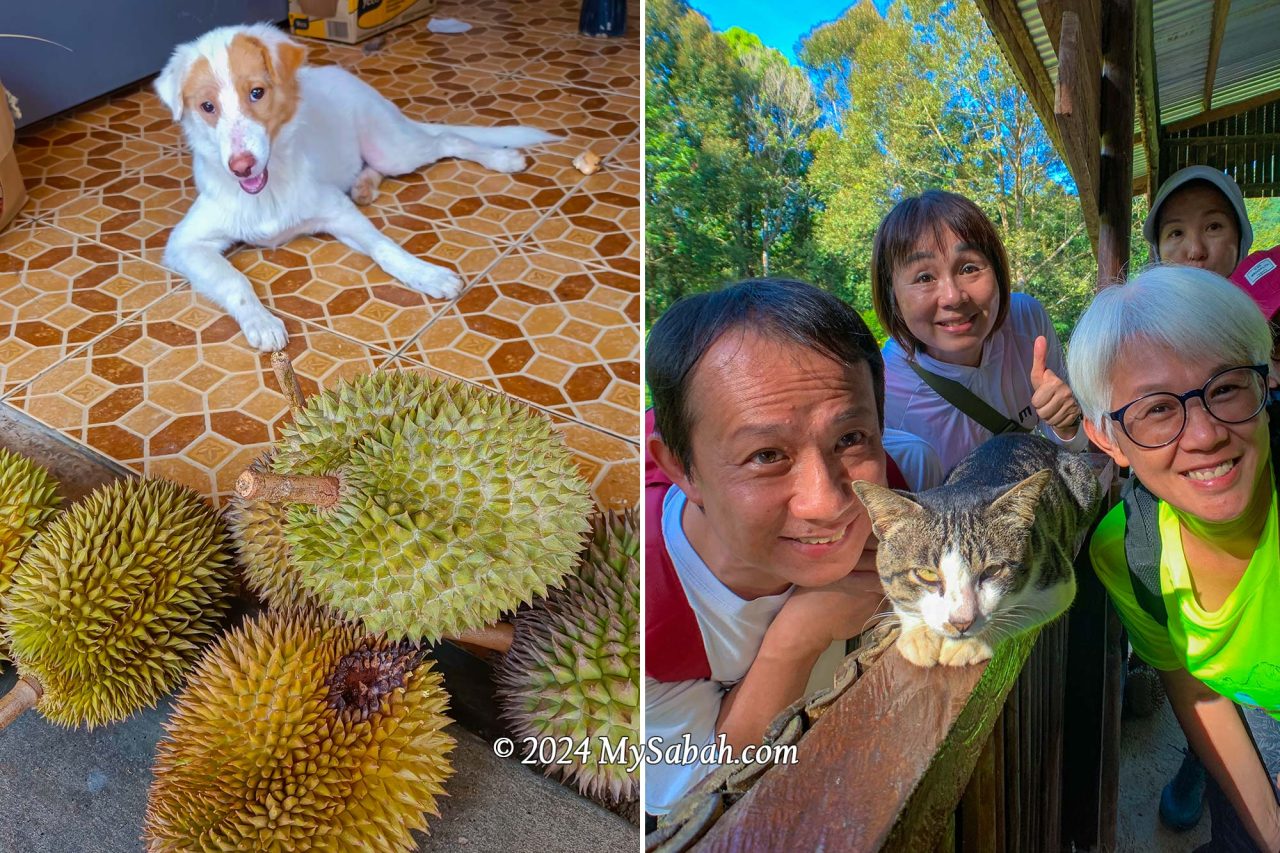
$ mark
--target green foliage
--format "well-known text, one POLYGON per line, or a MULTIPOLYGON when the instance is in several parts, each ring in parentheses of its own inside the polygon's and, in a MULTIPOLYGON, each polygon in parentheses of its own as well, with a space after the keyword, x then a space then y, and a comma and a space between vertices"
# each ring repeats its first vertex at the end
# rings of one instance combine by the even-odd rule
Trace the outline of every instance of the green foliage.
MULTIPOLYGON (((1093 295, 1097 274, 1096 261, 1071 178, 974 4, 919 0, 898 0, 882 15, 869 0, 858 2, 836 20, 810 32, 801 42, 799 68, 740 27, 719 34, 682 0, 651 0, 647 5, 647 303, 649 323, 679 296, 718 287, 725 281, 765 274, 798 278, 823 286, 858 308, 883 342, 884 332, 872 314, 868 278, 872 238, 881 219, 898 200, 930 188, 946 189, 974 199, 994 221, 1009 254, 1014 289, 1032 294, 1044 304, 1064 341, 1093 295)), ((1262 206, 1250 211, 1260 235, 1254 246, 1280 244, 1280 207, 1262 206)), ((1135 198, 1131 270, 1146 264, 1147 248, 1140 235, 1146 199, 1135 198)))
POLYGON ((808 142, 820 114, 805 74, 752 34, 736 28, 724 34, 714 34, 705 18, 679 0, 656 0, 648 4, 646 88, 647 306, 651 321, 679 296, 719 287, 725 281, 765 275, 839 281, 845 276, 838 259, 822 256, 812 248, 813 219, 818 203, 805 178, 812 156, 808 142))
POLYGON ((1280 244, 1280 199, 1276 198, 1257 199, 1259 198, 1246 199, 1246 208, 1254 234, 1251 251, 1267 250, 1280 244))

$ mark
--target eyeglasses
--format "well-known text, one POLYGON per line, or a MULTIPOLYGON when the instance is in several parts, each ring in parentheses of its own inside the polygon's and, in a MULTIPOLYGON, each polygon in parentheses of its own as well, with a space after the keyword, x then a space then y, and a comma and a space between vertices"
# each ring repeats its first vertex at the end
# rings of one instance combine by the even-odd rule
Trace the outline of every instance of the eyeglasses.
POLYGON ((1184 430, 1187 418, 1186 404, 1192 398, 1200 398, 1207 412, 1221 422, 1229 424, 1243 423, 1257 416, 1267 401, 1268 364, 1225 369, 1211 377, 1202 388, 1189 391, 1181 395, 1163 392, 1145 395, 1108 414, 1111 419, 1119 423, 1127 436, 1138 446, 1149 449, 1163 447, 1175 441, 1184 430))

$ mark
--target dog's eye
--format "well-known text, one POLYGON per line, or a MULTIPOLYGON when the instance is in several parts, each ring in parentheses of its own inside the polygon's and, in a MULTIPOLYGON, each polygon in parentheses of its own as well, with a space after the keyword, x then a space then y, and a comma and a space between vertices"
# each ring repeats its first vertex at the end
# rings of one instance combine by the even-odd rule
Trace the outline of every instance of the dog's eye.
POLYGON ((212 114, 215 110, 214 103, 207 101, 201 103, 201 108, 207 113, 212 114))
POLYGON ((264 96, 265 92, 263 88, 259 87, 255 87, 250 92, 250 99, 253 101, 258 101, 264 96))

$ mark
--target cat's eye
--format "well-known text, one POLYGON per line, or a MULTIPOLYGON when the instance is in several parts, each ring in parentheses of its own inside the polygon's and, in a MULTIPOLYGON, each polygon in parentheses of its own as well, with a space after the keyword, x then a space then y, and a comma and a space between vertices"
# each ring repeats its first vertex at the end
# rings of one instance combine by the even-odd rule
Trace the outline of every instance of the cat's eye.
POLYGON ((986 567, 981 574, 981 580, 985 581, 1004 576, 1006 567, 998 564, 993 564, 986 567))
POLYGON ((940 578, 937 572, 933 570, 925 568, 916 568, 913 573, 918 581, 927 585, 936 585, 940 583, 940 578))

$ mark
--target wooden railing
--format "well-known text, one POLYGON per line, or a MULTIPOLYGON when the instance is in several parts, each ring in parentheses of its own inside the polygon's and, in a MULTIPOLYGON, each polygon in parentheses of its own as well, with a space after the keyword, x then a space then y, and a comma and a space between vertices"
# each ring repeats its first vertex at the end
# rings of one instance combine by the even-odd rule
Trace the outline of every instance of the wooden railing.
POLYGON ((646 840, 649 851, 825 850, 830 851, 1023 851, 1114 850, 1121 645, 1120 627, 1090 566, 1077 564, 1078 597, 1068 616, 1034 634, 1008 641, 986 666, 921 668, 911 666, 891 648, 854 673, 846 666, 835 691, 798 703, 779 717, 767 738, 797 745, 796 762, 767 768, 726 768, 704 781, 672 816, 676 819, 646 840))

